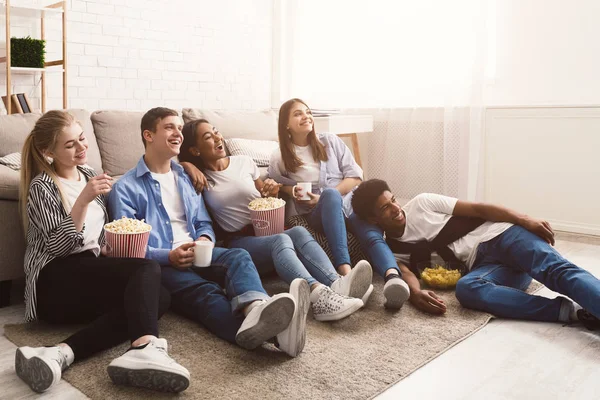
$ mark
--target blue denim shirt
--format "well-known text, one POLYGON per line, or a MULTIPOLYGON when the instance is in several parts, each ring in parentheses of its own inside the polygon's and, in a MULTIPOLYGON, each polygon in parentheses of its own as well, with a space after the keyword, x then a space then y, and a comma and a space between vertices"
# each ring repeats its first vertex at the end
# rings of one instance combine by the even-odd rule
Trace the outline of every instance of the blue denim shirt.
MULTIPOLYGON (((318 133, 317 137, 325 147, 328 160, 320 162, 320 166, 319 187, 313 187, 311 191, 315 194, 320 194, 326 188, 335 188, 344 178, 358 178, 363 179, 363 170, 356 162, 350 150, 343 141, 343 140, 336 135, 327 133, 318 133)), ((289 177, 289 173, 285 168, 279 148, 272 153, 268 170, 268 177, 279 183, 292 186, 298 183, 289 177)), ((347 194, 343 197, 344 208, 344 212, 347 217, 352 214, 351 201, 352 191, 347 194)), ((302 214, 306 213, 310 210, 296 203, 297 213, 302 214)))
MULTIPOLYGON (((109 197, 109 207, 111 219, 117 219, 123 216, 140 220, 143 219, 152 226, 146 257, 156 261, 163 265, 169 265, 168 254, 172 250, 173 234, 169 216, 163 205, 160 184, 152 176, 142 156, 135 169, 130 170, 114 184, 109 197)), ((177 186, 183 201, 187 223, 187 227, 191 236, 195 239, 203 235, 209 236, 214 243, 215 239, 211 218, 208 213, 201 195, 196 194, 191 182, 181 166, 172 160, 171 167, 177 179, 177 186)))

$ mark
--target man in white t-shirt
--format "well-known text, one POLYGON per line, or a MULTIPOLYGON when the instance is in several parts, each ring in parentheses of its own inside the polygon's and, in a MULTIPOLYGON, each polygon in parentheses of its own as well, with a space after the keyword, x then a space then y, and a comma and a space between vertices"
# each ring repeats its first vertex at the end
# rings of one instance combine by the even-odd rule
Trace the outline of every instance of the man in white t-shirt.
MULTIPOLYGON (((410 245, 424 241, 431 243, 453 217, 481 218, 481 221, 448 245, 455 258, 466 265, 469 271, 457 282, 456 297, 464 307, 489 312, 500 317, 555 322, 567 322, 579 320, 590 329, 600 329, 600 281, 588 272, 576 266, 561 256, 554 248, 554 233, 549 223, 496 205, 463 201, 450 197, 434 194, 420 194, 401 207, 385 181, 373 179, 364 182, 355 190, 352 201, 354 212, 362 219, 377 225, 386 236, 389 245, 396 248, 395 241, 410 245), (562 296, 552 299, 528 294, 524 291, 529 285, 533 277, 551 289, 573 299, 576 303, 562 296)), ((421 289, 417 276, 403 263, 410 264, 409 254, 401 254, 399 264, 403 279, 408 283, 411 293, 409 300, 419 309, 432 313, 444 313, 446 309, 444 302, 431 291, 421 289)))
POLYGON ((109 206, 112 218, 126 217, 144 220, 152 226, 146 256, 160 263, 162 267, 162 283, 170 291, 172 299, 171 306, 174 311, 199 322, 218 336, 248 349, 256 348, 266 341, 276 337, 280 349, 293 356, 297 351, 290 351, 304 344, 305 332, 299 330, 306 325, 298 323, 297 318, 305 317, 296 312, 297 302, 295 297, 287 293, 278 294, 272 297, 265 292, 254 264, 247 250, 213 247, 210 267, 193 268, 195 241, 215 242, 215 237, 211 220, 201 195, 196 194, 191 182, 181 166, 171 159, 179 154, 183 138, 181 131, 183 124, 177 112, 167 108, 158 107, 150 110, 143 117, 141 123, 142 138, 145 148, 145 154, 139 161, 136 167, 129 171, 114 185, 109 198, 109 206), (217 275, 214 271, 220 271, 226 291, 211 279, 217 275))

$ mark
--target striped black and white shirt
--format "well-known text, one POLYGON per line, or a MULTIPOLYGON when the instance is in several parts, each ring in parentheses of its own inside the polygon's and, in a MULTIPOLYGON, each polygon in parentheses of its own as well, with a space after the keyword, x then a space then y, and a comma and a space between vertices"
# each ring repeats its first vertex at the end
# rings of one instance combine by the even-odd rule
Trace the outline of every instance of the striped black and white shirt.
MULTIPOLYGON (((37 319, 37 308, 36 285, 39 274, 43 267, 56 258, 65 257, 80 251, 84 245, 84 239, 85 223, 81 232, 77 231, 71 216, 63 206, 61 196, 58 188, 51 177, 43 171, 31 181, 27 203, 27 210, 29 222, 27 233, 27 244, 25 256, 24 269, 26 278, 25 297, 26 310, 25 315, 26 321, 33 321, 37 319)), ((77 167, 87 180, 96 175, 95 171, 87 166, 77 167)), ((105 223, 109 219, 105 205, 106 199, 104 195, 99 195, 95 199, 105 213, 105 223)), ((104 243, 104 231, 102 229, 98 242, 101 248, 104 243)))

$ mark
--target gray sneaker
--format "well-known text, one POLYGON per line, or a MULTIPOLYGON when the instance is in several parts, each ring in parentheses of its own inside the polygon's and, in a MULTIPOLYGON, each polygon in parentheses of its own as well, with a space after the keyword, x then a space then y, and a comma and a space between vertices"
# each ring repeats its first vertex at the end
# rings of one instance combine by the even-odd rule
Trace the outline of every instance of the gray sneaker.
POLYGON ((244 320, 236 335, 236 340, 237 344, 246 349, 253 349, 258 347, 268 340, 276 336, 287 328, 292 320, 296 306, 294 298, 288 292, 276 295, 256 306, 250 311, 244 320))
POLYGON ((397 309, 401 308, 408 299, 410 295, 410 290, 407 284, 403 279, 399 278, 394 278, 386 282, 383 290, 384 298, 384 307, 392 309, 397 309))
POLYGON ((190 374, 188 370, 179 364, 168 355, 166 339, 160 338, 154 338, 143 348, 137 349, 133 348, 124 353, 123 355, 113 360, 108 366, 107 371, 112 381, 116 384, 135 386, 160 391, 178 393, 188 388, 190 381, 190 374))
MULTIPOLYGON (((337 279, 331 286, 332 290, 344 296, 346 296, 361 299, 367 294, 371 286, 372 280, 372 268, 368 261, 364 260, 360 260, 348 274, 337 279)), ((365 298, 368 299, 368 294, 365 298)))
POLYGON ((60 381, 62 373, 67 367, 66 356, 62 354, 59 346, 34 348, 25 346, 17 349, 15 357, 15 369, 18 376, 29 385, 32 390, 39 393, 43 392, 60 381))
POLYGON ((304 348, 306 336, 306 320, 310 305, 310 288, 306 280, 298 278, 291 281, 289 294, 295 299, 296 307, 292 320, 286 329, 277 335, 277 346, 283 351, 292 357, 296 357, 304 348))

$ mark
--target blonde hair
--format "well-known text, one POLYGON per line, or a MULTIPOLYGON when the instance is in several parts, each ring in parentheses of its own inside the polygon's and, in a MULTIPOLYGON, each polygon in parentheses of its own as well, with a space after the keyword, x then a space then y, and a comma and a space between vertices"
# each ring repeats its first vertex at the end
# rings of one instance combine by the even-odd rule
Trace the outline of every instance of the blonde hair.
POLYGON ((37 121, 33 129, 27 137, 23 146, 21 160, 21 172, 19 196, 19 202, 20 212, 25 234, 27 233, 28 224, 27 203, 31 181, 38 175, 43 172, 50 176, 58 188, 62 201, 63 206, 66 212, 67 203, 65 194, 62 188, 53 164, 44 153, 55 148, 58 136, 68 127, 77 122, 74 116, 65 111, 59 110, 52 110, 41 116, 37 121))

